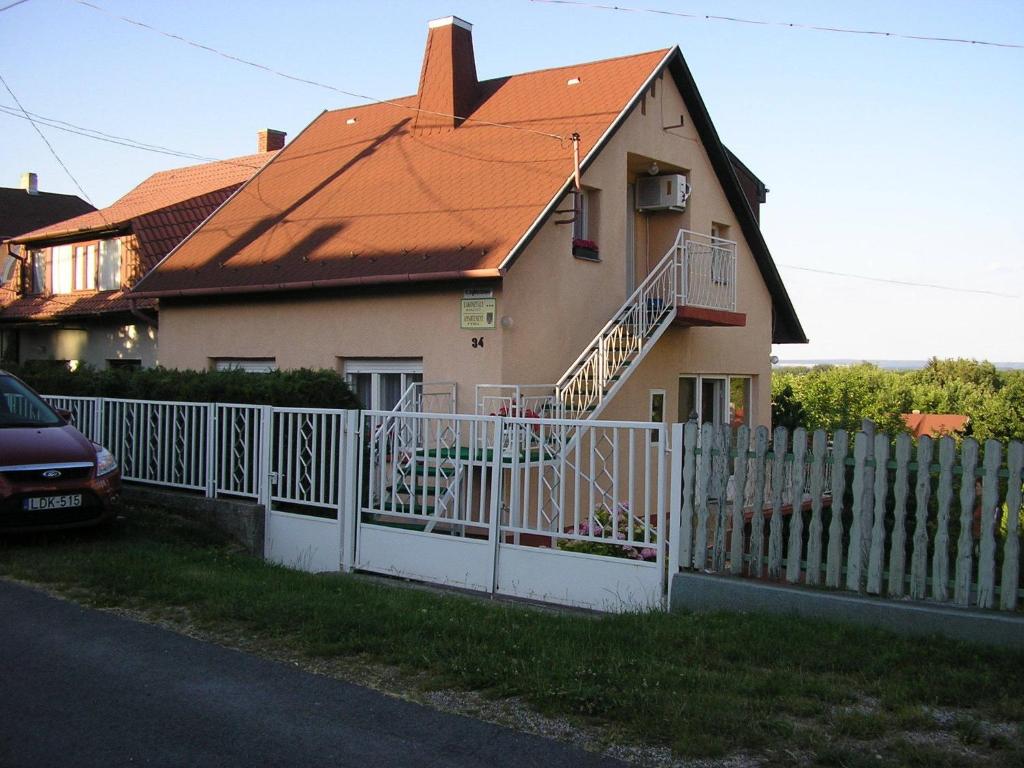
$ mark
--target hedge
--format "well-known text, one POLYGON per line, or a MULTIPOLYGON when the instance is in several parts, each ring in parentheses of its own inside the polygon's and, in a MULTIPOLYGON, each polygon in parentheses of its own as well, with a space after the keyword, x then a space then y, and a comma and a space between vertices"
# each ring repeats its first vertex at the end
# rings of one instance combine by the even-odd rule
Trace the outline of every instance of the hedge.
POLYGON ((18 376, 38 392, 49 395, 91 396, 151 400, 261 404, 288 407, 361 408, 358 399, 338 372, 327 369, 303 369, 265 373, 248 373, 239 370, 225 371, 174 370, 165 368, 97 370, 88 366, 81 366, 71 372, 66 366, 34 362, 20 366, 4 365, 5 369, 18 376))

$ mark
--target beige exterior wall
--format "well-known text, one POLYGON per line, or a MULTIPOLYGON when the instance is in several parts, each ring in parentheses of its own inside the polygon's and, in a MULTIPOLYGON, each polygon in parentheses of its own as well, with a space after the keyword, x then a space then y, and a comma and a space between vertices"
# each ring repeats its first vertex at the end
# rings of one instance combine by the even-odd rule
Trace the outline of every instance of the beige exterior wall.
MULTIPOLYGON (((247 300, 187 305, 164 300, 161 310, 161 360, 170 367, 203 369, 216 357, 274 357, 280 368, 308 367, 341 369, 346 357, 423 358, 425 381, 457 381, 460 411, 472 413, 476 383, 554 383, 627 297, 627 216, 635 220, 635 281, 661 260, 681 227, 710 235, 712 222, 728 227, 727 237, 738 240, 737 310, 747 315, 745 328, 671 328, 603 412, 605 418, 647 420, 649 389, 666 390, 666 420, 677 420, 678 376, 697 373, 753 376, 753 423, 770 422, 770 386, 771 298, 671 77, 664 77, 647 94, 644 107, 635 109, 583 177, 584 186, 597 192, 599 203, 589 237, 599 244, 601 262, 580 261, 571 255, 572 224, 555 222, 570 216, 558 213, 545 223, 496 289, 498 323, 493 331, 461 331, 459 307, 462 289, 427 287, 418 292, 381 290, 372 294, 312 297, 295 294, 272 300, 247 300), (693 191, 685 213, 635 214, 626 188, 653 160, 666 172, 687 172, 693 191), (483 348, 471 345, 474 338, 484 340, 483 348)), ((571 197, 558 208, 572 208, 571 197)))
MULTIPOLYGON (((276 300, 241 300, 201 306, 164 306, 160 312, 161 358, 169 368, 208 369, 216 358, 274 358, 280 369, 308 367, 334 369, 342 373, 345 358, 422 358, 424 381, 457 381, 460 412, 473 412, 474 384, 499 382, 502 338, 499 323, 496 330, 474 331, 460 329, 461 288, 417 292, 385 291, 372 295, 306 297, 298 293, 276 300), (483 339, 483 346, 473 346, 473 339, 483 339)), ((500 316, 502 300, 495 289, 500 316)))
POLYGON ((153 367, 159 363, 157 351, 157 329, 141 323, 127 324, 87 324, 76 328, 63 328, 48 326, 20 329, 19 334, 19 358, 21 363, 31 360, 67 360, 75 364, 87 364, 98 369, 107 369, 110 360, 139 360, 142 367, 153 367))

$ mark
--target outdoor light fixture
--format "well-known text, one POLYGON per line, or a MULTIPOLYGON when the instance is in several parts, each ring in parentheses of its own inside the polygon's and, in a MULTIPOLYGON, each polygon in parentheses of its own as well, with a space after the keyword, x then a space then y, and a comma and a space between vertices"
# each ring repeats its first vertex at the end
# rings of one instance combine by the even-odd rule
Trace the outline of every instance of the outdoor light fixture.
POLYGON ((501 318, 500 322, 502 329, 508 330, 512 328, 514 323, 512 318, 506 315, 501 318))
POLYGON ((652 161, 647 171, 650 176, 656 176, 660 173, 660 168, 656 161, 652 161))

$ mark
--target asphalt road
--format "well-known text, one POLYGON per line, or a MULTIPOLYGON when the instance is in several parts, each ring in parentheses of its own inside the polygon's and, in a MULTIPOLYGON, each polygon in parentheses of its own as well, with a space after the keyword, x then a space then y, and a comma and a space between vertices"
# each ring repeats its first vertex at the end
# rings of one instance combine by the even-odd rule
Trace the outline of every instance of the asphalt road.
POLYGON ((285 665, 51 598, 43 593, 0 580, 0 767, 45 766, 103 767, 124 766, 333 766, 482 766, 623 766, 617 761, 598 757, 563 744, 391 698, 371 690, 305 672, 285 665))

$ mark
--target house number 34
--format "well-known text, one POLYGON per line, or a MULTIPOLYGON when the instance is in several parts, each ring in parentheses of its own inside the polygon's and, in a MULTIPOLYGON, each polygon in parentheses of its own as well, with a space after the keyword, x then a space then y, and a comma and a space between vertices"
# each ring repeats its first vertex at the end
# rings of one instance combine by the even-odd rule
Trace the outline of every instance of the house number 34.
POLYGON ((484 348, 484 337, 473 337, 471 343, 473 348, 484 348))

